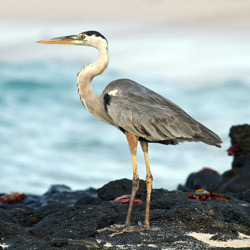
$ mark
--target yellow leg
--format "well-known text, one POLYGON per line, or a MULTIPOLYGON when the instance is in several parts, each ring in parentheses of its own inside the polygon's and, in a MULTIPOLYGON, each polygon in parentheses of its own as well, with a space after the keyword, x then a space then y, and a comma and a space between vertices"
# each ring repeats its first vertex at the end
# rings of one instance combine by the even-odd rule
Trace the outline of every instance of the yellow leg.
POLYGON ((145 182, 146 182, 147 191, 146 206, 145 219, 144 223, 144 227, 148 229, 150 228, 149 218, 150 204, 151 195, 152 187, 153 177, 151 173, 149 161, 148 156, 148 142, 142 141, 140 141, 141 146, 144 154, 146 168, 147 174, 145 182))
POLYGON ((137 147, 138 141, 138 137, 135 136, 129 133, 126 133, 126 135, 130 150, 132 158, 133 172, 133 176, 132 189, 131 198, 130 202, 127 216, 125 226, 126 230, 130 228, 130 224, 133 206, 137 190, 138 190, 139 186, 139 178, 137 166, 136 157, 137 147))
POLYGON ((160 230, 160 228, 150 228, 149 221, 150 199, 151 195, 152 185, 153 178, 151 173, 150 168, 148 157, 148 143, 146 142, 140 142, 144 155, 146 165, 147 175, 146 180, 147 190, 146 207, 146 211, 144 225, 143 227, 139 226, 132 227, 130 226, 132 211, 136 193, 139 187, 139 177, 137 167, 136 156, 138 140, 139 138, 127 132, 126 135, 130 150, 132 158, 133 172, 133 176, 132 189, 131 198, 125 225, 114 225, 109 228, 108 227, 101 229, 97 230, 98 234, 107 230, 109 231, 113 231, 115 232, 108 236, 112 237, 116 235, 128 232, 140 232, 144 230, 151 230, 153 231, 160 230))

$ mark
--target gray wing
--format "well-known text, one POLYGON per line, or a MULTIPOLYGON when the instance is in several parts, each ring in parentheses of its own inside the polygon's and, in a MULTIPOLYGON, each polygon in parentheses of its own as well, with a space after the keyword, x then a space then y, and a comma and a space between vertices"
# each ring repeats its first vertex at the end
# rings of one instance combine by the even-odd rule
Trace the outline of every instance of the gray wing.
POLYGON ((207 128, 193 119, 183 110, 172 102, 160 95, 133 81, 126 79, 119 79, 109 84, 104 90, 102 94, 106 111, 113 120, 114 124, 123 131, 129 132, 137 136, 141 139, 151 142, 158 142, 166 144, 175 144, 182 141, 202 141, 208 144, 218 146, 221 141, 217 135, 207 128))

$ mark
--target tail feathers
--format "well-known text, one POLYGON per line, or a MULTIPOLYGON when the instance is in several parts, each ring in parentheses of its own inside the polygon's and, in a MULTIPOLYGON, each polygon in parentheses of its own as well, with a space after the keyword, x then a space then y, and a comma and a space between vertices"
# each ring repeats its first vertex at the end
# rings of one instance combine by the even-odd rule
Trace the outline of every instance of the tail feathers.
POLYGON ((223 142, 219 136, 209 129, 204 126, 205 125, 200 124, 200 126, 201 132, 195 134, 195 138, 199 141, 201 141, 209 145, 212 145, 221 148, 221 145, 223 142))

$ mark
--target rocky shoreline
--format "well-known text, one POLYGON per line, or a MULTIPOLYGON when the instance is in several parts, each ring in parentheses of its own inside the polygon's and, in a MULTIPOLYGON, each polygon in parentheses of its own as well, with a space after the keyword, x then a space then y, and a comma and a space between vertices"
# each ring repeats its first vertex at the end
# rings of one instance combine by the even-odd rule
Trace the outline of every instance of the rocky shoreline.
MULTIPOLYGON (((232 127, 230 134, 232 138, 232 147, 228 150, 229 154, 234 156, 233 168, 222 175, 213 170, 207 168, 190 175, 185 186, 179 185, 179 191, 170 191, 163 189, 153 189, 151 198, 150 211, 151 228, 161 228, 155 231, 150 230, 134 233, 126 233, 110 237, 111 231, 98 232, 97 230, 117 224, 124 224, 128 208, 127 204, 110 202, 120 196, 131 193, 132 181, 125 179, 113 181, 96 190, 91 188, 83 191, 72 191, 69 187, 62 185, 54 185, 42 196, 27 194, 23 200, 10 203, 0 202, 0 249, 37 249, 41 250, 64 249, 70 250, 83 249, 190 249, 196 250, 201 249, 250 249, 250 186, 249 182, 250 166, 250 125, 245 125, 232 127), (217 198, 213 196, 205 201, 185 198, 201 187, 211 192, 219 192, 228 202, 217 198)), ((144 203, 134 204, 131 225, 137 226, 143 222, 145 213, 146 187, 145 182, 141 180, 137 196, 144 203)), ((7 198, 0 194, 0 201, 7 198)))
MULTIPOLYGON (((232 249, 250 249, 250 189, 240 194, 227 193, 223 195, 229 202, 213 198, 204 201, 186 198, 187 192, 177 191, 169 191, 162 189, 153 189, 152 196, 150 219, 152 227, 160 227, 159 231, 145 231, 138 233, 127 233, 110 237, 111 232, 107 231, 98 234, 96 230, 115 224, 123 224, 126 218, 128 205, 110 202, 113 199, 120 195, 131 191, 131 181, 126 179, 110 182, 98 190, 72 191, 67 186, 52 186, 48 192, 42 196, 29 195, 22 201, 9 204, 1 203, 0 208, 0 243, 2 248, 13 249, 86 249, 212 249, 222 249, 226 246, 230 249, 235 246, 237 247, 232 249), (197 238, 200 236, 209 236, 209 243, 197 238)), ((141 181, 138 196, 144 203, 134 205, 132 224, 136 225, 144 220, 146 190, 144 181, 141 181)))

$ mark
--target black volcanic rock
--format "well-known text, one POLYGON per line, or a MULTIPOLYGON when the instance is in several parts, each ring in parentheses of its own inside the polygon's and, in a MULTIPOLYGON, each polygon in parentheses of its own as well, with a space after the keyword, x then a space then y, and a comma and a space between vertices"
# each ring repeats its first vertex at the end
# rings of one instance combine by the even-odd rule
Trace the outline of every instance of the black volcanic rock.
POLYGON ((247 167, 250 169, 250 125, 246 124, 242 125, 239 125, 231 127, 229 136, 231 137, 231 140, 232 146, 238 145, 238 150, 233 155, 234 157, 232 165, 232 168, 236 168, 247 167))
POLYGON ((240 193, 250 189, 250 129, 250 125, 245 124, 231 127, 229 135, 231 139, 232 146, 228 150, 228 155, 233 156, 232 168, 221 175, 215 171, 208 168, 205 168, 195 173, 191 173, 187 179, 186 183, 184 186, 180 184, 178 187, 178 190, 185 191, 194 191, 197 189, 205 189, 210 192, 223 193, 227 192, 240 193))
MULTIPOLYGON (((165 248, 176 249, 213 249, 215 248, 186 234, 193 231, 213 234, 213 241, 222 241, 239 238, 239 233, 250 235, 250 191, 248 190, 241 194, 224 194, 228 202, 212 198, 206 201, 199 201, 185 198, 188 193, 180 191, 169 191, 162 189, 153 189, 150 216, 151 226, 162 228, 158 231, 145 231, 138 233, 126 233, 109 238, 110 232, 106 231, 98 234, 96 230, 115 224, 124 224, 127 215, 128 205, 110 202, 109 199, 114 199, 116 195, 123 195, 122 191, 130 191, 129 185, 133 183, 126 179, 116 181, 111 182, 98 190, 98 196, 94 189, 83 191, 71 191, 68 187, 54 186, 45 194, 41 196, 29 196, 21 202, 9 204, 1 204, 0 211, 0 244, 8 244, 10 249, 37 249, 41 250, 64 249, 72 250, 77 249, 127 249, 161 249, 165 248)), ((136 226, 139 222, 143 223, 145 212, 145 203, 134 205, 133 214, 131 224, 136 226)), ((142 180, 142 188, 136 197, 145 201, 145 187, 142 180)))
POLYGON ((185 191, 189 192, 194 191, 198 189, 202 189, 209 190, 209 192, 214 192, 216 188, 220 182, 222 178, 220 174, 213 170, 208 168, 204 168, 198 172, 192 173, 188 176, 186 183, 183 187, 180 183, 177 189, 181 191, 185 191))
MULTIPOLYGON (((126 179, 122 179, 117 181, 112 181, 106 184, 102 187, 98 189, 97 188, 98 196, 102 201, 108 201, 113 200, 116 198, 125 194, 131 194, 132 190, 132 184, 131 180, 126 179)), ((141 180, 140 179, 139 188, 137 194, 138 197, 141 196, 146 193, 146 186, 145 181, 141 180)))

